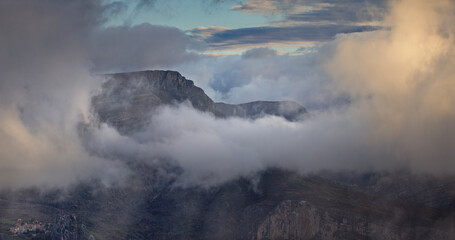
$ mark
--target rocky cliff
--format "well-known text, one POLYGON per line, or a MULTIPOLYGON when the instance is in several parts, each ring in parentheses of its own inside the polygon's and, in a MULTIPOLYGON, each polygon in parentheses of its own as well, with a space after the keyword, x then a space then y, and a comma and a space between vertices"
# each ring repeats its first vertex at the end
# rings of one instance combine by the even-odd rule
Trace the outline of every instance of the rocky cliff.
POLYGON ((105 75, 106 79, 99 94, 92 97, 92 104, 94 112, 99 118, 100 121, 115 127, 120 133, 125 134, 139 130, 147 124, 150 117, 158 106, 178 104, 187 101, 196 109, 200 111, 212 113, 216 117, 237 117, 254 119, 268 115, 274 115, 286 118, 288 120, 293 121, 300 120, 307 113, 306 109, 297 103, 288 101, 273 102, 271 101, 259 101, 237 105, 221 103, 216 103, 206 95, 202 89, 194 85, 193 81, 187 79, 177 72, 173 71, 146 71, 111 74, 105 75))
POLYGON ((100 121, 108 123, 118 129, 121 133, 125 133, 142 128, 147 123, 150 116, 157 107, 161 105, 169 105, 189 101, 196 110, 211 112, 216 116, 221 116, 214 103, 204 92, 201 88, 195 86, 193 81, 187 79, 175 71, 142 71, 140 72, 121 73, 105 75, 107 81, 104 82, 101 93, 92 98, 92 105, 96 114, 99 116, 100 121))
POLYGON ((342 208, 321 208, 304 201, 297 201, 285 200, 278 205, 265 219, 258 227, 257 236, 257 240, 270 239, 324 239, 328 240, 341 239, 387 239, 391 240, 414 239, 450 239, 453 233, 446 228, 439 225, 432 225, 432 221, 428 221, 429 225, 425 225, 419 222, 424 219, 408 219, 408 223, 399 219, 403 213, 398 208, 396 218, 373 218, 367 214, 361 214, 354 212, 349 212, 342 208), (407 224, 413 222, 418 225, 407 224))

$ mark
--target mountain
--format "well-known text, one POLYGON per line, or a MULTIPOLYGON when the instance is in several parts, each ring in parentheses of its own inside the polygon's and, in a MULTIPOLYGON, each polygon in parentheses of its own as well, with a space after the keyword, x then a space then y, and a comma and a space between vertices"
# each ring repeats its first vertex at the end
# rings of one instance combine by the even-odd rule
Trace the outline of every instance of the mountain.
POLYGON ((105 75, 106 79, 102 86, 102 91, 97 95, 92 98, 92 104, 94 111, 101 122, 105 122, 114 127, 120 132, 124 134, 139 130, 145 126, 156 108, 163 105, 171 105, 181 103, 187 101, 196 109, 200 111, 212 113, 216 117, 237 117, 254 119, 267 115, 274 115, 286 118, 287 120, 295 121, 307 114, 306 109, 297 103, 288 101, 275 102, 267 101, 259 101, 237 105, 221 103, 216 103, 206 95, 202 89, 194 85, 194 82, 183 77, 180 73, 173 71, 166 71, 157 70, 153 71, 146 71, 110 74, 105 75))
POLYGON ((6 223, 15 218, 33 218, 52 222, 56 215, 65 214, 77 216, 78 221, 86 226, 87 235, 92 235, 97 239, 299 239, 453 239, 455 218, 453 212, 406 200, 373 194, 331 180, 317 175, 302 175, 278 169, 269 169, 258 174, 255 180, 243 178, 207 189, 199 188, 182 188, 156 177, 155 170, 146 166, 135 168, 134 187, 128 186, 107 187, 96 183, 82 183, 68 191, 63 192, 53 191, 43 193, 37 190, 30 190, 19 193, 0 193, 0 231, 6 234, 6 223))
POLYGON ((105 75, 107 81, 104 82, 101 93, 92 98, 92 105, 101 122, 105 122, 113 126, 122 133, 126 133, 140 129, 146 125, 150 116, 157 107, 163 105, 167 105, 189 101, 195 109, 212 113, 216 116, 223 116, 217 109, 215 104, 204 92, 201 88, 195 86, 192 80, 188 80, 179 73, 174 71, 142 71, 140 72, 121 73, 105 75))
MULTIPOLYGON (((421 176, 403 172, 380 173, 324 172, 303 175, 289 170, 270 168, 249 177, 242 177, 210 188, 194 187, 181 187, 175 183, 182 172, 181 167, 166 159, 159 159, 159 166, 129 159, 126 163, 132 174, 124 184, 107 186, 95 180, 85 181, 63 189, 46 189, 31 188, 17 191, 9 190, 0 190, 0 239, 130 239, 309 239, 313 240, 322 239, 453 239, 455 232, 455 177, 442 178, 421 176), (18 218, 32 222, 42 222, 49 226, 50 232, 30 233, 14 235, 10 229, 18 218)), ((277 115, 291 121, 302 120, 308 113, 302 106, 292 102, 269 102, 261 101, 235 105, 214 102, 190 80, 173 71, 145 71, 107 75, 101 91, 92 98, 93 112, 100 121, 115 127, 126 137, 145 126, 158 107, 164 105, 172 105, 187 101, 197 110, 211 113, 216 118, 239 117, 252 119, 267 115, 277 115)), ((86 138, 91 126, 80 127, 82 142, 89 142, 86 138)), ((117 157, 101 151, 89 153, 103 157, 117 157)))
POLYGON ((451 211, 455 209, 455 178, 452 176, 446 176, 438 177, 426 174, 413 174, 408 171, 401 170, 393 172, 374 172, 374 171, 358 173, 352 172, 325 173, 324 177, 328 178, 351 187, 357 188, 374 195, 386 196, 392 198, 402 199, 423 204, 427 206, 438 208, 451 211))

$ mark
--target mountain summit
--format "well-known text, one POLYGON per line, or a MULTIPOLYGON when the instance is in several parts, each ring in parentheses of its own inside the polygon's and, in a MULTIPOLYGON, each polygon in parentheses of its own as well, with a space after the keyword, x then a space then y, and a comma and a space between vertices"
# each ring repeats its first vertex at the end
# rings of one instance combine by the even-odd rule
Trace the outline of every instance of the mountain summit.
POLYGON ((200 111, 212 113, 216 117, 235 117, 255 119, 267 115, 273 115, 283 117, 290 121, 300 120, 301 116, 307 113, 306 109, 298 103, 287 101, 259 101, 235 105, 234 104, 216 103, 209 97, 204 92, 201 88, 195 86, 193 81, 187 79, 179 73, 175 71, 151 70, 145 71, 122 73, 109 74, 105 75, 107 80, 102 86, 101 93, 92 98, 92 104, 94 111, 98 116, 101 122, 105 122, 114 127, 124 134, 138 130, 145 126, 156 108, 162 105, 172 105, 188 101, 196 109, 200 111))
POLYGON ((211 112, 216 116, 222 116, 217 110, 215 103, 207 96, 201 88, 195 86, 192 80, 188 80, 179 73, 175 71, 139 71, 141 72, 118 73, 105 75, 107 81, 103 83, 101 93, 92 98, 92 105, 101 122, 105 122, 114 127, 122 133, 125 133, 140 129, 147 124, 147 122, 154 109, 161 105, 169 105, 189 101, 196 110, 211 112))

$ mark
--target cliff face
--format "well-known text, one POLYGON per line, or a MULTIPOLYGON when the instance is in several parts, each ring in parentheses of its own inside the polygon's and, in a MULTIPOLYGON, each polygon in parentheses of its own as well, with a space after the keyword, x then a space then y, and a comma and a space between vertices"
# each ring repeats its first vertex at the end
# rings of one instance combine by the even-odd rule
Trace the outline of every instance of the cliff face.
POLYGON ((354 213, 345 212, 340 209, 320 209, 305 201, 295 201, 287 200, 280 203, 270 215, 259 225, 257 235, 257 240, 268 239, 327 239, 325 240, 335 239, 415 239, 406 235, 406 231, 411 229, 398 229, 384 223, 380 224, 366 216, 358 215, 354 213))
POLYGON ((362 221, 354 221, 353 216, 345 215, 349 218, 342 218, 341 222, 337 222, 330 218, 326 212, 318 210, 306 201, 297 201, 285 200, 279 204, 271 214, 259 225, 257 235, 257 240, 266 239, 334 239, 338 233, 344 232, 343 235, 350 235, 356 239, 362 236, 367 237, 367 223, 362 221), (358 222, 360 224, 353 224, 354 222, 358 222))
MULTIPOLYGON (((342 208, 322 208, 305 201, 297 201, 285 200, 278 205, 265 219, 259 226, 257 232, 256 239, 260 240, 267 239, 323 239, 327 240, 344 239, 387 239, 391 240, 416 239, 451 239, 452 233, 450 225, 453 224, 453 219, 447 218, 444 223, 439 223, 435 225, 430 219, 424 219, 430 215, 419 216, 412 219, 405 219, 405 213, 403 208, 396 208, 396 216, 388 218, 372 218, 366 211, 362 214, 348 211, 342 208)), ((390 207, 397 207, 392 204, 390 207)))
POLYGON ((122 73, 106 75, 107 81, 103 84, 101 93, 92 98, 92 105, 101 122, 105 122, 117 128, 120 132, 125 134, 140 129, 147 124, 150 116, 157 107, 161 105, 167 105, 189 101, 195 109, 212 113, 216 116, 221 116, 214 103, 204 92, 201 88, 195 86, 192 80, 188 80, 177 72, 173 71, 143 71, 139 72, 122 73))
POLYGON ((264 101, 259 101, 237 105, 221 103, 216 103, 206 95, 202 89, 194 85, 193 81, 187 79, 175 71, 158 71, 146 71, 112 74, 106 75, 106 81, 102 86, 101 92, 92 98, 92 106, 100 121, 108 124, 114 127, 122 134, 127 134, 139 130, 145 126, 156 108, 162 105, 169 105, 181 103, 187 101, 196 109, 205 112, 210 112, 216 117, 237 117, 254 119, 268 115, 274 115, 283 117, 290 121, 300 120, 307 112, 305 108, 295 102, 285 101, 278 102, 264 101))

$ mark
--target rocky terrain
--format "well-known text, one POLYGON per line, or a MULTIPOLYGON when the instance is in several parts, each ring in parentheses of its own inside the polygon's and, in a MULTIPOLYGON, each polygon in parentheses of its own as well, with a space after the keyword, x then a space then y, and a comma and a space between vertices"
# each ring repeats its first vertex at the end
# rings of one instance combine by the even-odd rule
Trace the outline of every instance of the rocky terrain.
MULTIPOLYGON (((125 185, 106 186, 96 181, 81 182, 66 189, 52 189, 42 190, 35 188, 18 191, 4 190, 0 192, 0 239, 39 239, 40 236, 12 236, 8 231, 18 218, 32 218, 54 223, 48 239, 261 239, 452 239, 455 234, 455 186, 453 177, 439 178, 428 176, 419 176, 406 172, 381 173, 325 172, 302 175, 291 171, 273 168, 262 171, 249 178, 240 178, 211 188, 189 187, 183 188, 174 184, 182 170, 171 163, 154 166, 132 160, 127 163, 134 174, 125 185)), ((145 71, 108 75, 101 91, 92 98, 93 109, 98 121, 111 125, 127 136, 145 126, 156 109, 163 104, 170 105, 187 101, 196 109, 210 113, 219 118, 234 117, 255 118, 266 115, 276 115, 292 121, 298 121, 308 114, 302 106, 292 102, 255 102, 237 105, 215 103, 199 88, 175 71, 145 71)))
MULTIPOLYGON (((239 179, 210 189, 174 187, 170 182, 151 183, 151 179, 145 173, 153 174, 153 169, 141 168, 138 172, 137 187, 106 187, 93 183, 81 184, 64 193, 60 191, 43 193, 30 191, 26 193, 4 193, 0 195, 3 203, 0 209, 2 218, 6 220, 16 216, 27 217, 32 216, 42 219, 50 219, 62 213, 74 215, 86 225, 87 236, 93 235, 95 239, 451 239, 455 218, 453 212, 440 208, 402 199, 374 195, 356 188, 316 175, 303 176, 287 171, 272 169, 259 173, 257 182, 249 179, 239 179), (66 195, 64 199, 56 199, 54 195, 66 195), (18 195, 22 198, 8 199, 18 195)), ((63 229, 75 229, 73 221, 65 221, 56 219, 55 225, 60 226, 55 234, 61 234, 63 229)), ((427 189, 429 195, 433 189, 427 189)))
POLYGON ((72 215, 65 215, 61 216, 57 216, 53 225, 51 229, 49 238, 53 240, 62 240, 60 239, 67 240, 75 239, 84 240, 94 240, 95 238, 91 235, 86 232, 86 228, 84 224, 78 222, 76 216, 72 215))

